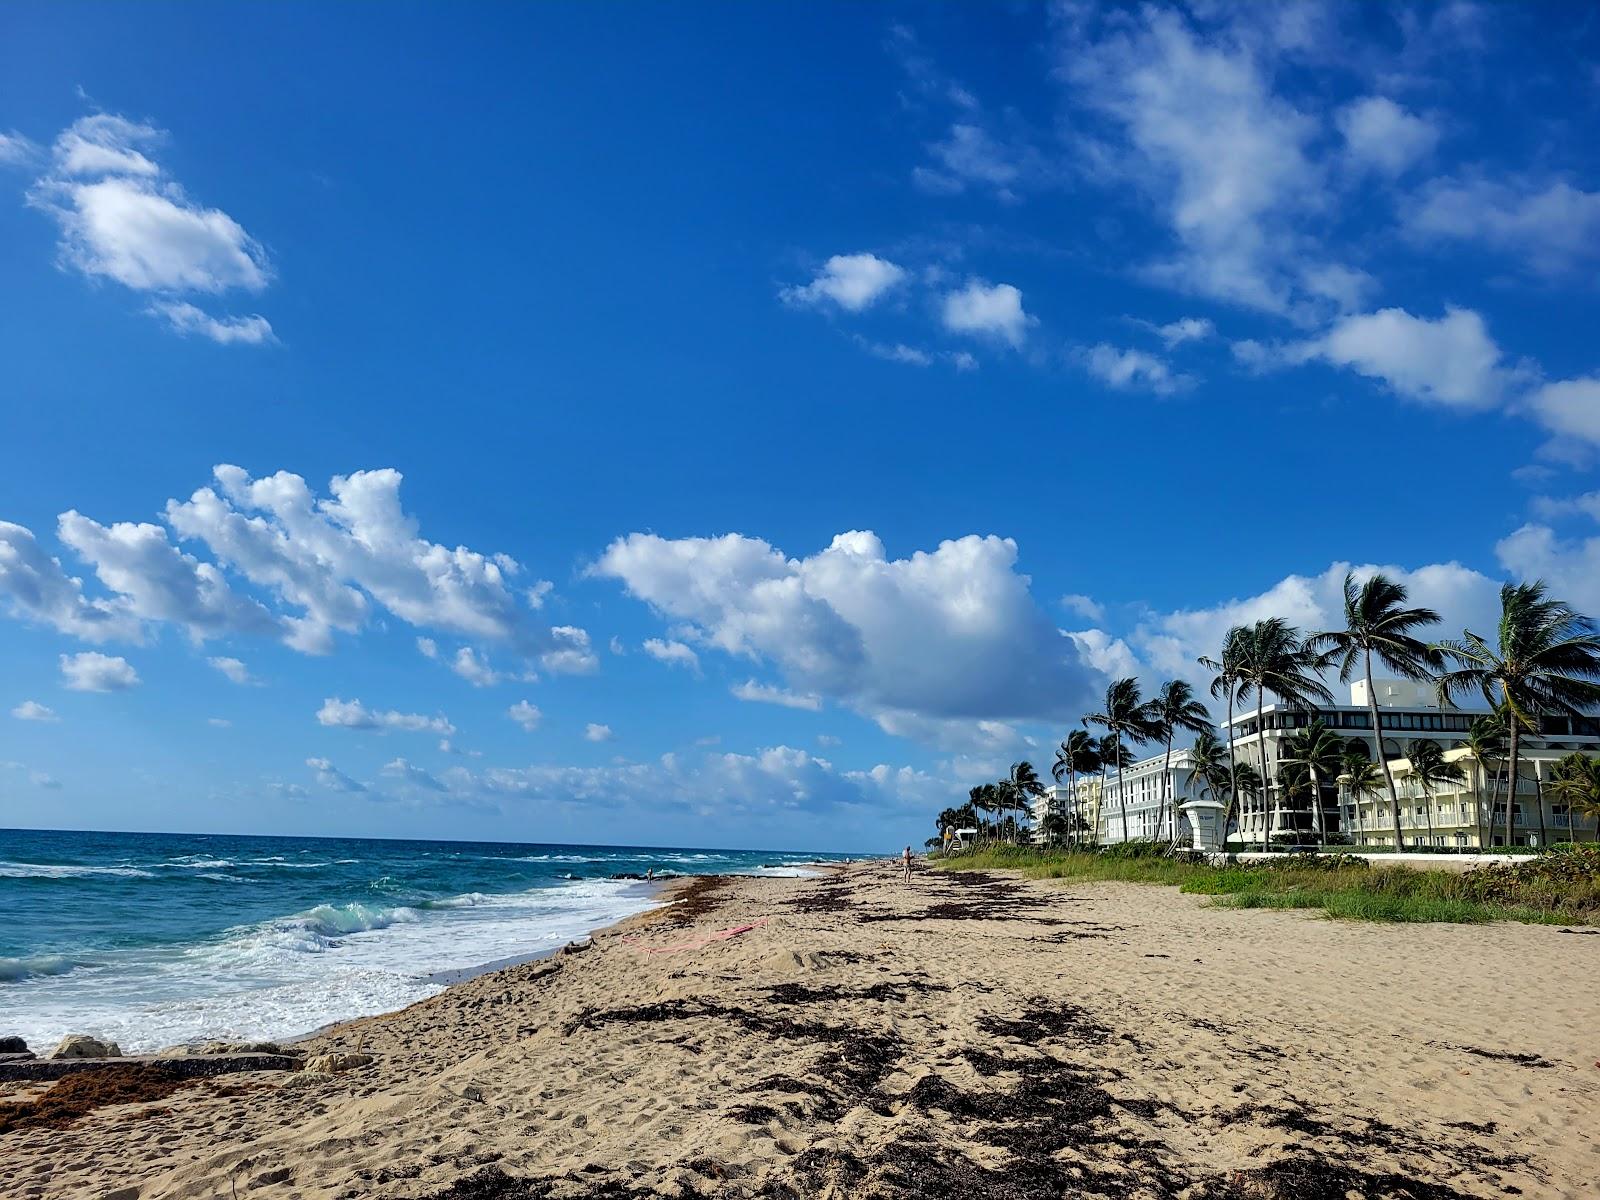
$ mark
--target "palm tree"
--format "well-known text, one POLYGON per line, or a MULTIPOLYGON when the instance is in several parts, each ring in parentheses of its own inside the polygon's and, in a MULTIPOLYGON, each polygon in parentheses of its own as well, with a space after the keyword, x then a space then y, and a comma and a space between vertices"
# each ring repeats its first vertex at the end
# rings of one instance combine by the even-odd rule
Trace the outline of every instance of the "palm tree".
MULTIPOLYGON (((1190 751, 1191 769, 1186 787, 1196 787, 1198 799, 1215 799, 1228 793, 1232 772, 1224 744, 1210 727, 1198 732, 1190 751)), ((1224 816, 1220 832, 1225 843, 1226 837, 1226 804, 1224 804, 1224 816)), ((1172 839, 1175 845, 1177 838, 1177 820, 1174 812, 1172 839)))
POLYGON ((1340 682, 1348 683, 1359 667, 1364 676, 1377 764, 1381 765, 1393 812, 1396 850, 1404 850, 1397 793, 1384 751, 1373 674, 1374 656, 1389 672, 1409 681, 1431 680, 1443 661, 1435 648, 1413 636, 1414 631, 1439 622, 1439 614, 1429 608, 1406 608, 1407 588, 1381 574, 1374 574, 1358 587, 1351 572, 1344 579, 1345 630, 1319 632, 1307 639, 1309 648, 1340 664, 1340 682))
POLYGON ((1363 799, 1382 794, 1385 787, 1384 777, 1380 773, 1378 768, 1365 754, 1363 750, 1347 749, 1342 765, 1342 779, 1353 801, 1359 837, 1364 846, 1365 831, 1360 806, 1363 799))
POLYGON ((1460 783, 1465 781, 1466 773, 1460 765, 1445 758, 1445 752, 1438 742, 1431 739, 1420 739, 1411 743, 1408 756, 1411 764, 1413 776, 1417 781, 1424 795, 1430 842, 1434 836, 1433 809, 1433 791, 1436 786, 1445 783, 1460 783))
POLYGON ((1263 821, 1262 844, 1265 851, 1270 834, 1270 816, 1267 810, 1267 782, 1271 778, 1266 756, 1266 737, 1264 725, 1265 695, 1270 692, 1289 706, 1311 710, 1319 704, 1332 705, 1333 696, 1317 676, 1323 662, 1303 641, 1297 629, 1280 618, 1268 618, 1245 628, 1238 644, 1236 695, 1240 698, 1256 697, 1259 774, 1262 783, 1261 802, 1263 821))
POLYGON ((1229 772, 1229 809, 1225 811, 1221 834, 1225 848, 1227 837, 1227 814, 1231 811, 1238 793, 1234 745, 1235 731, 1233 722, 1235 702, 1239 686, 1238 668, 1240 645, 1247 628, 1243 626, 1233 626, 1227 632, 1219 659, 1201 656, 1196 662, 1214 675, 1209 689, 1213 698, 1225 699, 1227 710, 1227 745, 1229 772))
POLYGON ((1009 794, 1009 798, 1019 812, 1031 812, 1031 802, 1044 793, 1044 787, 1031 762, 1025 760, 1013 764, 1003 785, 1009 794))
POLYGON ((1118 795, 1123 841, 1129 841, 1125 802, 1125 791, 1121 758, 1124 741, 1135 746, 1156 737, 1157 732, 1150 706, 1142 700, 1137 678, 1129 677, 1113 681, 1107 689, 1103 712, 1088 715, 1084 721, 1104 727, 1113 739, 1112 758, 1117 763, 1119 778, 1118 795))
POLYGON ((1069 777, 1069 793, 1073 810, 1073 818, 1069 830, 1069 842, 1075 842, 1078 828, 1077 816, 1078 796, 1077 781, 1079 774, 1091 774, 1099 770, 1100 760, 1092 737, 1084 728, 1069 731, 1068 737, 1060 743, 1052 773, 1058 785, 1065 774, 1069 777))
MULTIPOLYGON (((1230 773, 1229 781, 1230 791, 1229 812, 1237 811, 1240 815, 1241 843, 1244 839, 1243 826, 1243 797, 1250 795, 1259 795, 1262 789, 1262 778, 1255 767, 1245 762, 1235 763, 1230 773)), ((1224 825, 1224 837, 1226 837, 1226 825, 1224 825)))
MULTIPOLYGON (((1163 790, 1158 809, 1157 836, 1161 836, 1173 796, 1170 769, 1173 739, 1176 733, 1182 731, 1198 734, 1210 728, 1209 711, 1195 696, 1192 686, 1182 679, 1163 683, 1146 707, 1157 739, 1164 742, 1163 790)), ((1176 832, 1176 819, 1174 810, 1172 833, 1176 832)))
MULTIPOLYGON (((973 787, 969 791, 969 801, 972 808, 979 814, 998 813, 1002 799, 997 793, 996 786, 990 782, 973 787)), ((978 823, 981 840, 984 822, 980 819, 978 823)))
POLYGON ((1280 761, 1276 782, 1280 794, 1291 812, 1297 811, 1300 802, 1304 801, 1314 808, 1317 798, 1316 784, 1308 769, 1301 763, 1285 758, 1280 761))
POLYGON ((1577 718, 1600 703, 1600 637, 1593 622, 1564 602, 1550 598, 1544 582, 1503 585, 1496 647, 1467 630, 1460 641, 1445 641, 1438 647, 1457 667, 1439 677, 1437 688, 1442 703, 1458 693, 1476 690, 1492 705, 1504 704, 1508 718, 1508 798, 1505 822, 1505 845, 1512 845, 1512 822, 1519 768, 1520 734, 1524 725, 1535 729, 1540 714, 1564 713, 1577 718))
POLYGON ((1574 752, 1559 760, 1552 769, 1550 787, 1553 796, 1566 804, 1568 820, 1568 841, 1576 841, 1573 817, 1574 811, 1600 820, 1600 759, 1574 752))
MULTIPOLYGON (((1492 825, 1498 793, 1500 773, 1506 750, 1505 726, 1497 713, 1474 718, 1464 743, 1478 768, 1482 782, 1488 785, 1487 790, 1489 794, 1488 821, 1492 825), (1494 764, 1491 776, 1490 763, 1494 764)), ((1474 787, 1475 823, 1479 847, 1485 847, 1490 839, 1484 828, 1485 818, 1477 797, 1483 789, 1474 787)))
MULTIPOLYGON (((1099 738, 1096 743, 1096 753, 1099 760, 1099 770, 1101 782, 1099 803, 1103 806, 1106 802, 1107 792, 1107 777, 1109 769, 1114 768, 1118 770, 1120 780, 1122 770, 1134 761, 1131 751, 1112 734, 1108 733, 1099 738)), ((1098 843, 1098 819, 1096 825, 1096 840, 1098 843)))
POLYGON ((1286 742, 1285 765, 1294 764, 1304 769, 1310 779, 1313 822, 1319 844, 1325 843, 1326 838, 1321 801, 1321 783, 1338 777, 1345 744, 1343 740, 1318 719, 1286 742))

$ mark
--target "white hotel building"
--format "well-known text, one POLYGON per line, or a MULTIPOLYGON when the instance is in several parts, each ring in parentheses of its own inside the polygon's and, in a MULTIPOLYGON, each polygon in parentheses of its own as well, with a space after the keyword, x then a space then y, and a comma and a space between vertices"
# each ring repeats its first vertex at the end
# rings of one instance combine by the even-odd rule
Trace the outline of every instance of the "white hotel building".
MULTIPOLYGON (((1503 764, 1479 765, 1463 744, 1469 729, 1485 710, 1441 709, 1431 690, 1406 682, 1376 681, 1382 746, 1400 798, 1402 831, 1408 848, 1460 848, 1502 845, 1506 796, 1503 764), (1467 775, 1463 783, 1438 786, 1428 798, 1412 775, 1407 747, 1421 738, 1436 741, 1467 775), (1496 819, 1490 829, 1490 794, 1496 795, 1496 819), (1495 767, 1503 775, 1495 789, 1495 767)), ((1563 840, 1600 841, 1596 818, 1578 816, 1544 790, 1554 763, 1574 750, 1600 756, 1600 722, 1547 716, 1538 734, 1519 738, 1521 764, 1513 812, 1512 843, 1519 845, 1543 845, 1563 840)), ((1265 739, 1268 780, 1275 781, 1284 756, 1285 742, 1315 720, 1372 754, 1373 736, 1364 680, 1352 685, 1350 703, 1309 712, 1273 704, 1264 705, 1258 730, 1255 707, 1235 713, 1232 723, 1236 761, 1260 769, 1261 742, 1265 739)), ((1320 789, 1321 825, 1332 841, 1357 846, 1392 846, 1393 819, 1387 790, 1355 801, 1337 781, 1327 780, 1320 789)), ((1124 841, 1117 772, 1110 772, 1103 786, 1100 777, 1079 777, 1076 796, 1067 784, 1050 788, 1035 806, 1036 819, 1052 809, 1069 815, 1075 808, 1092 838, 1102 845, 1124 841)), ((1263 843, 1313 843, 1316 824, 1309 802, 1289 803, 1273 781, 1264 815, 1248 797, 1242 822, 1237 814, 1227 830, 1227 844, 1238 850, 1263 843)), ((1171 835, 1169 810, 1162 830, 1157 828, 1163 794, 1163 754, 1132 763, 1121 775, 1129 841, 1171 835)), ((1192 765, 1187 751, 1174 750, 1170 767, 1171 787, 1178 806, 1199 798, 1190 785, 1192 765)), ((1191 841, 1188 818, 1180 812, 1178 836, 1183 845, 1191 841)))

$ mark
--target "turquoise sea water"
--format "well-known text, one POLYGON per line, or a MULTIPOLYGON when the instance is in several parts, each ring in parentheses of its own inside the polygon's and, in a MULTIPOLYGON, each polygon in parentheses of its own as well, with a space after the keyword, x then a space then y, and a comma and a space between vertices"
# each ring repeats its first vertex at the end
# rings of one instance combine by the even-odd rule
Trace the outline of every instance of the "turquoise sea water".
POLYGON ((798 873, 816 854, 554 845, 0 830, 0 1034, 22 1034, 37 1051, 70 1031, 112 1037, 130 1054, 203 1038, 275 1039, 303 1033, 334 1020, 392 1010, 436 992, 451 979, 484 965, 533 956, 651 905, 652 888, 614 875, 634 873, 798 873))

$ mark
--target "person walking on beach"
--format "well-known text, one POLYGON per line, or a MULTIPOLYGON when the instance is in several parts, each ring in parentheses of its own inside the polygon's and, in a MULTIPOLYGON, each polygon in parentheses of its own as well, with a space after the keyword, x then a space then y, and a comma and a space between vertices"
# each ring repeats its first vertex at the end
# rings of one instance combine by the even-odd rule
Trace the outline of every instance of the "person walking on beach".
POLYGON ((902 858, 903 864, 903 882, 910 884, 912 876, 912 852, 911 848, 908 844, 904 849, 902 858))

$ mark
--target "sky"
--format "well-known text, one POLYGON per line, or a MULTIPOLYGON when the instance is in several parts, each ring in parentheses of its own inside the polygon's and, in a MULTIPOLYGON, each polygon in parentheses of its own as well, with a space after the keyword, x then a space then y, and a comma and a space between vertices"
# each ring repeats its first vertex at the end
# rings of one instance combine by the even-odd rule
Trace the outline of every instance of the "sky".
POLYGON ((0 826, 355 835, 871 851, 923 840, 937 811, 1022 757, 1047 770, 1055 744, 1118 676, 1194 679, 1231 623, 1279 614, 1306 630, 1336 626, 1344 572, 1388 571, 1444 616, 1439 636, 1489 627, 1502 581, 1537 577, 1584 612, 1600 613, 1600 11, 1589 5, 1206 3, 1183 5, 385 5, 8 4, 0 25, 0 826))

